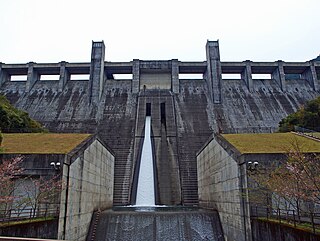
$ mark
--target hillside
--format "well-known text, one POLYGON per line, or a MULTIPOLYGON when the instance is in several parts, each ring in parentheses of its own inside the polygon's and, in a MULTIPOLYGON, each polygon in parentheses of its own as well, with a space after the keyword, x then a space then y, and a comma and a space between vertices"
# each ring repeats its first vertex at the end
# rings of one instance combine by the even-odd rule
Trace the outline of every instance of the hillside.
POLYGON ((279 123, 279 131, 282 132, 292 131, 294 128, 294 126, 297 126, 313 130, 320 131, 320 95, 319 97, 313 100, 307 102, 304 106, 294 113, 290 114, 279 123))
POLYGON ((47 131, 42 127, 42 125, 29 117, 28 113, 17 109, 11 105, 9 101, 7 100, 5 96, 1 95, 0 96, 0 131, 4 133, 22 133, 39 132, 43 132, 47 131))

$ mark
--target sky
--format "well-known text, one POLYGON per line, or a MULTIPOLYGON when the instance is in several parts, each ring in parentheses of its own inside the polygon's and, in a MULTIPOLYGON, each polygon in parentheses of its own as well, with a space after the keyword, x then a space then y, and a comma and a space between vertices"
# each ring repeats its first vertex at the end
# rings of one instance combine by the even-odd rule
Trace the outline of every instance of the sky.
POLYGON ((72 62, 90 62, 92 41, 99 41, 103 40, 106 46, 106 61, 130 61, 134 59, 149 60, 161 60, 178 59, 182 61, 205 61, 205 46, 207 40, 219 40, 221 61, 242 61, 246 60, 259 61, 307 61, 316 57, 320 54, 320 0, 314 0, 165 0, 92 0, 86 1, 76 0, 0 0, 0 62, 7 63, 26 63, 31 61, 39 63, 51 63, 63 61, 72 62))

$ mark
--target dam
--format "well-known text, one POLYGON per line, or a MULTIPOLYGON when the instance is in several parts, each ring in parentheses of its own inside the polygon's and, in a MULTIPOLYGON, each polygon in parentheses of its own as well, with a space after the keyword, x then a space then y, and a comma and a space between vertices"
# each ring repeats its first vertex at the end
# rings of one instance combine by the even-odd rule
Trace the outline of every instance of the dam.
MULTIPOLYGON (((173 206, 203 207, 198 194, 197 153, 212 135, 223 133, 269 133, 277 130, 279 121, 308 101, 320 95, 320 61, 316 59, 303 62, 255 62, 247 60, 240 62, 226 62, 220 61, 219 41, 207 41, 205 48, 207 60, 195 62, 184 62, 177 59, 165 60, 143 60, 135 59, 129 62, 115 62, 105 61, 105 46, 102 42, 92 42, 91 62, 71 63, 67 62, 51 63, 0 64, 0 94, 4 94, 14 106, 28 112, 30 116, 44 125, 51 132, 96 133, 99 137, 115 154, 113 206, 118 207, 135 204, 138 179, 138 169, 144 140, 145 120, 148 115, 151 119, 151 135, 155 172, 155 204, 173 206)), ((237 229, 229 231, 236 233, 237 229)))

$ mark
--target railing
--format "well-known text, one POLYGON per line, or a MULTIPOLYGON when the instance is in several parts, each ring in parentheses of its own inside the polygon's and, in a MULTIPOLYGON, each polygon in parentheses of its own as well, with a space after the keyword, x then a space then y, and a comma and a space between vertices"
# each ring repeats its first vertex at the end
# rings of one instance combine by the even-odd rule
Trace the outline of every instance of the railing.
POLYGON ((253 218, 266 218, 267 220, 274 221, 281 223, 291 224, 296 228, 297 226, 307 228, 305 229, 309 229, 314 233, 320 233, 320 213, 309 212, 305 212, 300 210, 294 210, 278 209, 267 207, 255 206, 251 206, 251 210, 250 215, 253 218))
POLYGON ((295 132, 298 132, 296 133, 300 134, 310 137, 320 140, 320 132, 313 130, 297 126, 294 126, 295 132))
POLYGON ((36 209, 32 208, 16 209, 12 209, 0 210, 0 222, 7 222, 24 220, 38 218, 43 218, 45 219, 51 217, 58 217, 59 215, 59 207, 54 208, 50 207, 51 208, 38 208, 36 209))

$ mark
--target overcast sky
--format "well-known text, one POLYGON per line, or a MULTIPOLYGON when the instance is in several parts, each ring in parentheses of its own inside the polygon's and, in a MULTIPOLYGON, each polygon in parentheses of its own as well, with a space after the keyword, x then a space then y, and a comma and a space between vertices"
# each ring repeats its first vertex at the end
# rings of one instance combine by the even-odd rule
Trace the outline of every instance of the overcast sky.
POLYGON ((180 0, 92 0, 88 1, 72 0, 0 0, 0 62, 6 63, 47 62, 90 62, 92 40, 97 41, 104 40, 106 47, 106 61, 129 61, 133 59, 152 60, 159 60, 178 59, 184 61, 205 61, 205 41, 219 39, 221 61, 241 61, 245 60, 262 61, 306 61, 316 57, 320 54, 320 0, 314 0, 180 0))

